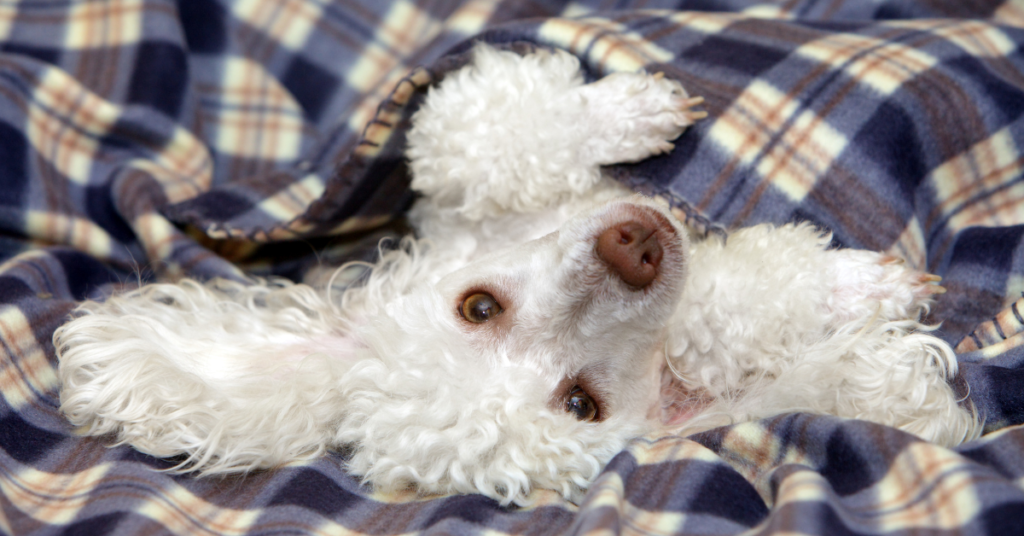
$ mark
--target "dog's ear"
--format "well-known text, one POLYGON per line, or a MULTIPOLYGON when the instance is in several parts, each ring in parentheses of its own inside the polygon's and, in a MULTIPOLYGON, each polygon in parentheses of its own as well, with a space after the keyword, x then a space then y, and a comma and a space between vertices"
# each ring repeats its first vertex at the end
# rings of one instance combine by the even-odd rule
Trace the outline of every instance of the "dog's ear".
POLYGON ((341 395, 330 387, 350 364, 355 344, 338 323, 337 309, 313 288, 281 282, 251 285, 219 281, 204 284, 188 280, 173 284, 150 285, 101 303, 87 302, 77 311, 77 317, 57 330, 54 337, 62 385, 61 410, 81 433, 92 435, 114 434, 119 442, 160 457, 187 456, 182 468, 213 472, 245 470, 276 465, 321 454, 328 443, 337 408, 342 406, 341 395))

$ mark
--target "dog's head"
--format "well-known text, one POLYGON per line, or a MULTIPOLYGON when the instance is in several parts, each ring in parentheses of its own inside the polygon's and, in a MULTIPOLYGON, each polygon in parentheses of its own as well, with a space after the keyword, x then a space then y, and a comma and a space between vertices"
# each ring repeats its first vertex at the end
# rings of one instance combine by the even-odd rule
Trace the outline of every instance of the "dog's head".
POLYGON ((425 492, 478 492, 507 501, 522 501, 532 487, 552 488, 575 498, 628 439, 647 432, 662 418, 661 385, 665 326, 674 309, 686 275, 687 240, 672 216, 650 201, 637 197, 612 203, 571 219, 555 233, 510 249, 493 252, 435 280, 415 266, 419 263, 429 273, 430 253, 401 256, 376 273, 353 301, 364 310, 354 331, 376 358, 358 361, 344 383, 349 406, 337 440, 357 445, 349 465, 380 488, 414 486, 425 492), (385 288, 402 289, 388 296, 385 288))

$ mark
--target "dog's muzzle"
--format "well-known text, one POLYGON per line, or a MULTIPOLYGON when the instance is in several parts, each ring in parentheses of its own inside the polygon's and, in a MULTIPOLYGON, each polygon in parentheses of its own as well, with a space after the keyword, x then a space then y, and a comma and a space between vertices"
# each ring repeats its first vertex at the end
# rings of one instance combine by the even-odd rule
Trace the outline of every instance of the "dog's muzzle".
POLYGON ((617 221, 599 234, 595 250, 598 257, 626 284, 637 289, 644 289, 657 279, 665 253, 665 241, 668 236, 675 238, 675 231, 673 227, 661 213, 650 207, 634 205, 629 208, 630 216, 626 219, 617 221))

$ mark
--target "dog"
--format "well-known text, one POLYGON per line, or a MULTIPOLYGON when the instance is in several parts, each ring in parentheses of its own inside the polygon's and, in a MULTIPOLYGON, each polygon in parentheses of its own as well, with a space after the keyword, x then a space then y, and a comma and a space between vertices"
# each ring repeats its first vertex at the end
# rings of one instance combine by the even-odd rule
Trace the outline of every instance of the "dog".
POLYGON ((83 435, 108 436, 153 456, 178 459, 177 469, 211 474, 272 468, 345 449, 347 469, 382 491, 415 488, 421 494, 481 493, 505 504, 529 504, 532 489, 550 489, 577 503, 603 467, 632 438, 658 431, 687 434, 731 423, 802 410, 887 424, 947 446, 978 436, 981 418, 949 385, 958 368, 952 349, 918 321, 940 288, 937 279, 882 253, 830 248, 830 235, 809 224, 763 225, 703 237, 684 226, 665 203, 634 193, 602 174, 603 165, 641 160, 672 149, 672 140, 705 114, 679 83, 660 74, 616 73, 586 84, 577 59, 565 51, 539 50, 523 55, 478 44, 471 61, 432 88, 413 118, 407 149, 413 189, 421 195, 408 216, 418 235, 382 252, 359 283, 339 292, 278 280, 244 284, 219 280, 151 284, 101 302, 87 302, 53 335, 62 383, 61 410, 83 435))

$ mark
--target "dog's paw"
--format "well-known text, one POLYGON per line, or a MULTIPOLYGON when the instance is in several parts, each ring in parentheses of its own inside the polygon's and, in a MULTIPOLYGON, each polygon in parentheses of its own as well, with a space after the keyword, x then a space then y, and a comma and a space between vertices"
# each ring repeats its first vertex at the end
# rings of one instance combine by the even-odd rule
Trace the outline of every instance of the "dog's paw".
POLYGON ((904 259, 890 255, 883 255, 879 262, 884 266, 889 266, 890 270, 899 281, 910 288, 916 302, 923 303, 932 300, 935 295, 945 294, 946 289, 940 285, 942 277, 937 275, 919 271, 907 266, 904 259))
POLYGON ((594 118, 589 144, 596 163, 603 165, 638 161, 653 155, 665 153, 674 149, 673 140, 680 136, 687 127, 707 116, 707 112, 692 109, 704 102, 702 97, 690 97, 679 82, 668 78, 661 72, 652 75, 644 73, 615 73, 582 88, 590 117, 594 118))
POLYGON ((930 305, 936 295, 944 293, 946 289, 939 285, 941 277, 916 270, 906 265, 903 259, 889 255, 859 250, 840 250, 834 252, 834 289, 827 307, 837 322, 847 322, 860 318, 864 319, 877 316, 881 320, 917 319, 930 305))
POLYGON ((648 147, 653 147, 651 154, 667 153, 675 148, 671 141, 679 137, 685 129, 697 121, 707 117, 707 111, 693 109, 704 102, 704 97, 689 97, 681 84, 677 81, 665 78, 661 71, 652 75, 640 75, 648 78, 646 87, 632 98, 638 106, 637 113, 633 119, 637 125, 637 133, 640 139, 646 139, 648 147))

